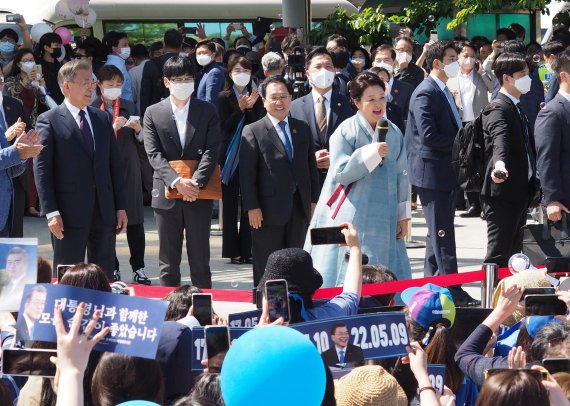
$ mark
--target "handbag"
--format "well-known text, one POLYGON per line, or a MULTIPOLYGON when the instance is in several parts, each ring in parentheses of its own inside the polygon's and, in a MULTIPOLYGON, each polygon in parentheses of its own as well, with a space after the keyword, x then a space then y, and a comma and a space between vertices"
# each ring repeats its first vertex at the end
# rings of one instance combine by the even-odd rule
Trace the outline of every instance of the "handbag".
POLYGON ((541 264, 545 264, 547 257, 570 257, 570 247, 569 226, 570 216, 563 212, 561 221, 555 222, 548 221, 545 216, 544 224, 532 224, 522 227, 523 237, 523 253, 529 257, 531 263, 535 265, 541 264))
MULTIPOLYGON (((199 193, 197 199, 204 200, 220 200, 222 196, 220 167, 216 164, 213 172, 209 179, 207 184, 199 193)), ((168 161, 173 170, 181 177, 185 179, 191 179, 200 161, 196 160, 178 160, 174 161, 168 161)), ((184 197, 174 188, 166 187, 165 193, 166 199, 181 199, 184 197)))

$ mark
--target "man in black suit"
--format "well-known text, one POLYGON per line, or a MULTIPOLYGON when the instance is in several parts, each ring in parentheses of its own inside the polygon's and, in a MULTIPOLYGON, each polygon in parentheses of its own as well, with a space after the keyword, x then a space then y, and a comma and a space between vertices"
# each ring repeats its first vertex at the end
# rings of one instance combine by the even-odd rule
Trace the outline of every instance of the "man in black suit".
POLYGON ((552 221, 560 221, 563 212, 569 213, 570 201, 570 151, 570 51, 566 50, 557 55, 553 66, 559 85, 559 90, 557 96, 538 113, 534 132, 537 154, 537 169, 540 174, 544 201, 547 205, 547 211, 548 219, 552 221))
POLYGON ((536 175, 536 155, 532 130, 525 113, 520 104, 520 96, 530 90, 531 82, 528 65, 523 55, 511 53, 503 53, 494 61, 494 72, 501 86, 499 93, 492 103, 488 113, 483 116, 483 127, 485 139, 485 154, 487 161, 486 174, 481 192, 482 207, 487 221, 488 246, 485 262, 495 263, 502 267, 507 267, 510 256, 522 250, 522 236, 521 227, 525 225, 529 204, 534 198, 539 189, 539 185, 536 175))
MULTIPOLYGON (((454 227, 454 200, 457 181, 451 165, 451 154, 455 137, 462 124, 453 98, 446 84, 447 80, 459 74, 459 65, 457 61, 457 53, 452 43, 437 42, 428 49, 427 62, 431 70, 430 76, 415 89, 411 99, 405 137, 409 165, 410 181, 417 189, 422 205, 428 229, 424 273, 427 276, 458 273, 454 227)), ((456 305, 476 305, 480 304, 459 287, 451 287, 451 291, 456 305)))
POLYGON ((256 286, 263 275, 268 257, 274 251, 285 248, 303 247, 306 231, 320 192, 318 174, 313 143, 309 126, 303 122, 288 116, 291 105, 291 91, 283 78, 271 77, 265 80, 260 87, 267 114, 264 118, 243 128, 240 149, 240 182, 244 209, 248 212, 249 222, 252 228, 252 243, 254 286, 256 286))
POLYGON ((16 325, 16 340, 26 342, 34 340, 34 329, 44 310, 47 297, 47 289, 43 286, 39 285, 32 288, 24 298, 24 311, 21 317, 18 318, 16 325))
POLYGON ((112 125, 107 113, 96 108, 90 107, 95 84, 89 62, 79 59, 66 63, 58 72, 58 82, 65 96, 64 102, 59 106, 39 116, 37 120, 37 128, 44 148, 34 160, 35 179, 41 206, 41 214, 47 217, 54 250, 54 271, 58 264, 84 263, 86 249, 88 262, 98 264, 111 280, 114 268, 116 235, 126 228, 127 223, 123 168, 112 125))
POLYGON ((340 94, 332 89, 335 72, 332 57, 325 47, 317 47, 306 56, 306 74, 312 87, 311 93, 293 101, 290 113, 291 117, 305 122, 309 125, 312 135, 312 139, 315 146, 316 162, 319 170, 320 184, 322 188, 330 164, 329 155, 329 139, 339 125, 346 119, 354 115, 354 111, 351 107, 349 98, 340 94))
POLYGON ((207 185, 218 161, 218 153, 221 137, 219 120, 216 107, 207 102, 190 98, 194 88, 194 65, 190 59, 174 56, 166 61, 163 69, 165 85, 169 90, 171 96, 147 108, 144 119, 144 142, 150 163, 154 170, 152 206, 155 212, 159 238, 159 263, 161 284, 165 286, 179 286, 181 281, 180 266, 184 236, 186 231, 187 252, 192 284, 200 288, 211 288, 210 253, 209 241, 213 200, 197 199, 200 190, 207 185), (175 160, 195 160, 199 163, 191 179, 180 177, 168 163, 175 160), (176 188, 179 193, 183 195, 183 199, 166 199, 165 188, 176 188))
POLYGON ((364 358, 362 350, 360 347, 349 343, 350 335, 346 324, 342 322, 338 323, 335 323, 331 329, 331 339, 335 345, 324 352, 321 355, 326 365, 331 366, 340 366, 344 367, 347 364, 355 364, 351 366, 359 366, 364 364, 364 358))

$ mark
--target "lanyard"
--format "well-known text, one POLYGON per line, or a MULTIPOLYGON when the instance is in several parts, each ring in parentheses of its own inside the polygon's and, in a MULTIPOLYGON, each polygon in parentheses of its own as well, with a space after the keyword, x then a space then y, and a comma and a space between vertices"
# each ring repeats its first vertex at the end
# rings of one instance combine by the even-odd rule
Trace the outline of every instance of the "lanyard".
MULTIPOLYGON (((114 101, 113 112, 113 117, 112 124, 114 124, 120 112, 120 98, 118 98, 114 101)), ((102 97, 102 103, 100 107, 101 110, 106 111, 105 107, 105 103, 102 97)), ((118 129, 117 131, 116 129, 115 134, 116 140, 118 136, 118 129)))

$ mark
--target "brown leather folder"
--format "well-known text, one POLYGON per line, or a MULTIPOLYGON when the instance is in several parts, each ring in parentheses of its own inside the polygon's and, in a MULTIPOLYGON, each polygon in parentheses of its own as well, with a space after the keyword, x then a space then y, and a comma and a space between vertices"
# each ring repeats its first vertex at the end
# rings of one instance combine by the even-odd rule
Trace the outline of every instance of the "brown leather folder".
MULTIPOLYGON (((222 198, 221 181, 221 174, 219 165, 216 164, 215 168, 205 188, 199 191, 198 199, 211 200, 218 200, 222 198)), ((200 161, 194 160, 177 160, 175 161, 169 161, 169 164, 176 173, 183 178, 188 179, 192 178, 193 174, 198 166, 200 161)), ((166 187, 165 194, 166 198, 171 199, 181 199, 184 197, 175 188, 166 187)))

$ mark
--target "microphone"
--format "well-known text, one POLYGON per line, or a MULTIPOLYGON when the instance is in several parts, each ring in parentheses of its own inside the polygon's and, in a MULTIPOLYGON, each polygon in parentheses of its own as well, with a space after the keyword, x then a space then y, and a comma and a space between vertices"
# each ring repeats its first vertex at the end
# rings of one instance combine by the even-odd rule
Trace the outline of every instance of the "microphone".
MULTIPOLYGON (((378 123, 377 122, 378 136, 378 141, 381 142, 386 142, 386 137, 389 127, 388 122, 385 117, 382 117, 378 123)), ((379 167, 383 165, 383 159, 381 163, 380 161, 379 167)))

